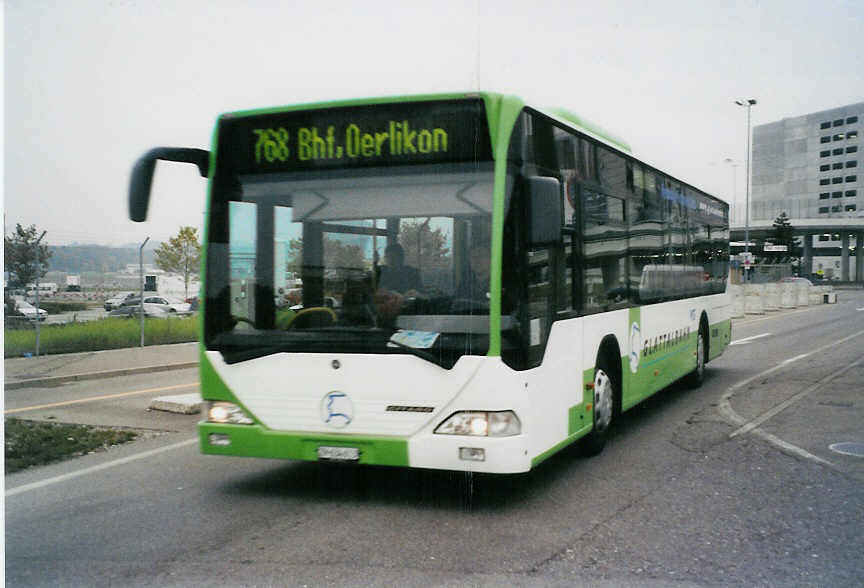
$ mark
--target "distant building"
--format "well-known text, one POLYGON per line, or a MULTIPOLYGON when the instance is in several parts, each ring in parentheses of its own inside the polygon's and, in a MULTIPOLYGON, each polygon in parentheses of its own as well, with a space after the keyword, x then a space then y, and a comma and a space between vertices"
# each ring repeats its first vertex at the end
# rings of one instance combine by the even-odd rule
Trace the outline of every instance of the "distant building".
POLYGON ((806 236, 805 249, 812 250, 808 258, 812 266, 802 270, 807 274, 816 274, 820 270, 828 277, 856 279, 856 263, 852 267, 840 257, 848 258, 850 248, 864 243, 864 232, 861 228, 864 217, 864 167, 861 134, 864 129, 864 101, 849 105, 755 126, 753 132, 751 207, 750 214, 751 222, 756 225, 770 223, 782 212, 786 212, 794 226, 809 226, 814 228, 806 236))

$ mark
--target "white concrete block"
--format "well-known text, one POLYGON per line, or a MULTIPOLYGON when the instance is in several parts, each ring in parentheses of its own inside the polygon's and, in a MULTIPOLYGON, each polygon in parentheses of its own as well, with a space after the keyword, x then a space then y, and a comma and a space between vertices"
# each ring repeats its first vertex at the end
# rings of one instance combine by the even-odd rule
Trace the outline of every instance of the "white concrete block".
POLYGON ((797 304, 797 285, 791 282, 781 283, 781 308, 795 308, 797 304))
POLYGON ((163 396, 154 398, 149 405, 149 409, 154 410, 158 410, 182 414, 196 414, 201 412, 203 402, 199 393, 190 393, 181 395, 163 396))
POLYGON ((765 312, 763 304, 762 295, 763 289, 762 285, 756 284, 749 284, 744 287, 745 295, 745 314, 764 314, 765 312))
POLYGON ((780 304, 780 288, 778 283, 770 283, 765 285, 763 300, 763 306, 766 311, 775 311, 779 310, 780 304))

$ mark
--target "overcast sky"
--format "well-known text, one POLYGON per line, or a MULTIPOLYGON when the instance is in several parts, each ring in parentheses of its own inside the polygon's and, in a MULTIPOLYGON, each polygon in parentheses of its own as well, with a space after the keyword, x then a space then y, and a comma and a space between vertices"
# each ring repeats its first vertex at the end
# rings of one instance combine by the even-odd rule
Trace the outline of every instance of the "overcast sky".
POLYGON ((135 159, 150 147, 164 145, 208 148, 215 117, 224 111, 343 98, 482 89, 518 94, 541 106, 560 106, 583 115, 628 140, 638 157, 730 202, 734 192, 743 203, 746 113, 732 102, 739 97, 759 100, 751 112, 754 125, 864 100, 864 2, 857 0, 697 1, 538 1, 330 2, 245 0, 6 0, 4 26, 4 207, 7 232, 18 222, 47 230, 49 244, 91 243, 116 244, 167 239, 182 225, 202 226, 206 185, 192 165, 159 164, 148 222, 139 224, 127 221, 126 194, 129 172, 135 159), (736 173, 724 158, 742 161, 736 173))

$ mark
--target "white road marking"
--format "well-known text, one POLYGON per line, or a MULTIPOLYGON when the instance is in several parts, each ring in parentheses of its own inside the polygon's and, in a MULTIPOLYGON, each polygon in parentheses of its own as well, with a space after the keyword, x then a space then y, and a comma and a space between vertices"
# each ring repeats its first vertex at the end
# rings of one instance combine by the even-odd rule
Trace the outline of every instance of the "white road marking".
POLYGON ((783 361, 780 365, 783 367, 788 366, 788 365, 805 358, 812 354, 807 353, 809 354, 802 354, 788 359, 783 361))
POLYGON ((102 400, 114 399, 137 395, 194 387, 200 385, 196 382, 192 383, 167 386, 114 394, 98 396, 87 397, 71 400, 39 405, 34 405, 5 410, 3 414, 11 414, 23 412, 78 404, 102 400))
POLYGON ((777 414, 781 412, 811 392, 830 382, 863 362, 864 362, 864 356, 862 358, 823 379, 806 389, 797 393, 744 425, 730 434, 730 438, 746 433, 754 429, 777 414))
MULTIPOLYGON (((779 370, 795 362, 828 349, 845 343, 850 340, 864 335, 864 329, 837 341, 822 346, 808 353, 802 354, 786 360, 772 367, 733 385, 722 395, 717 410, 731 423, 740 427, 745 426, 748 422, 731 407, 730 399, 735 393, 755 381, 779 370)), ((756 427, 749 432, 760 437, 784 451, 790 452, 808 460, 834 467, 832 462, 825 460, 756 427)))
POLYGON ((757 339, 770 336, 772 333, 765 333, 757 335, 736 340, 729 343, 730 346, 733 345, 745 344, 757 339))
POLYGON ((139 460, 194 444, 198 442, 198 437, 190 439, 170 445, 150 450, 94 466, 46 479, 41 481, 23 485, 6 491, 6 498, 29 491, 49 486, 72 479, 139 460))
POLYGON ((857 308, 856 311, 864 311, 864 308, 857 308))

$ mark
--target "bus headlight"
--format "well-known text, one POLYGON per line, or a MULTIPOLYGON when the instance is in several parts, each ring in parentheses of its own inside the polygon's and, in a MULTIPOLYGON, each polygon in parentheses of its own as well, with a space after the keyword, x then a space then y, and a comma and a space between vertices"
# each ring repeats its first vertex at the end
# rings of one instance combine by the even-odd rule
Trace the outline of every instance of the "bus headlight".
POLYGON ((210 402, 208 409, 208 422, 224 424, 252 424, 253 420, 239 407, 233 403, 225 402, 210 402))
POLYGON ((434 430, 435 434, 500 437, 517 435, 521 434, 521 423, 513 411, 498 411, 494 412, 480 411, 460 411, 450 416, 434 430))

